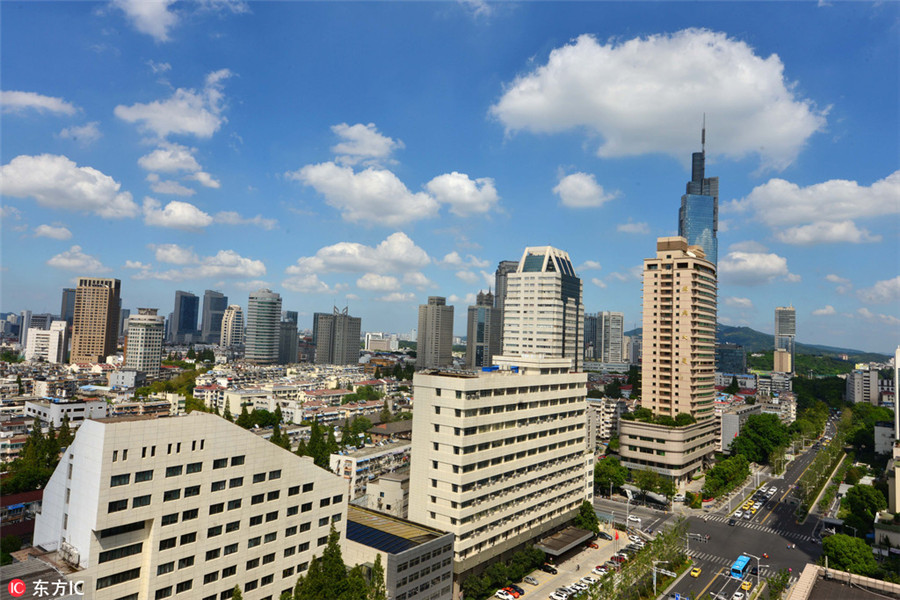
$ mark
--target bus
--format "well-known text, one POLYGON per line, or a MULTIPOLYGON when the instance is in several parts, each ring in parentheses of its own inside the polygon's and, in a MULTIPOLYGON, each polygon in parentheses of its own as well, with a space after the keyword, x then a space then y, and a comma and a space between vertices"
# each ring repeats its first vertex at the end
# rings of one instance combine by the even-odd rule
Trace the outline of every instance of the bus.
POLYGON ((742 554, 733 564, 731 568, 731 577, 737 579, 743 579, 747 573, 749 567, 750 557, 742 554))

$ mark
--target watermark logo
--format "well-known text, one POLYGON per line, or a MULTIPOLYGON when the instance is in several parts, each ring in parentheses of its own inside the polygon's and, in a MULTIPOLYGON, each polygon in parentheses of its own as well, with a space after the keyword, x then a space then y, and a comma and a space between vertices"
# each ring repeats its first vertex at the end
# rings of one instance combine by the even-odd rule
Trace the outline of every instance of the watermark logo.
POLYGON ((26 591, 26 585, 24 581, 20 579, 14 579, 9 582, 8 587, 8 593, 14 597, 20 597, 24 595, 26 591))
MULTIPOLYGON (((83 586, 85 582, 81 581, 44 581, 40 579, 34 582, 30 598, 44 598, 59 597, 69 595, 84 596, 83 586)), ((11 596, 18 598, 24 596, 28 590, 27 584, 22 579, 12 579, 8 585, 8 591, 11 596)))

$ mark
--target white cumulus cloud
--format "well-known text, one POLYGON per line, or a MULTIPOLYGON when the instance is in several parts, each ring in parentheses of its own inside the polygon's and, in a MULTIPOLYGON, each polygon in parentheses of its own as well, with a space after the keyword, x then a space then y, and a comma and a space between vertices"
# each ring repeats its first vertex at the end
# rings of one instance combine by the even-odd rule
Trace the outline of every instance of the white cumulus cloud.
POLYGON ((375 300, 385 302, 412 302, 416 298, 415 294, 411 293, 395 292, 379 297, 375 298, 375 300))
POLYGON ((34 110, 42 113, 46 112, 67 115, 74 115, 78 108, 61 98, 47 96, 32 92, 14 91, 0 91, 0 104, 3 113, 10 113, 23 112, 27 110, 34 110))
POLYGON ((787 281, 797 281, 797 276, 789 272, 786 258, 773 253, 759 253, 732 251, 723 259, 719 261, 718 268, 719 277, 721 281, 740 285, 754 285, 768 283, 777 278, 781 278, 787 281))
POLYGON ((193 172, 200 171, 201 167, 194 155, 197 149, 187 147, 176 143, 162 142, 156 149, 138 159, 139 166, 148 171, 171 173, 182 171, 193 172))
POLYGON ((149 279, 169 281, 178 281, 202 279, 225 278, 245 279, 260 278, 266 274, 266 267, 262 261, 244 257, 232 250, 220 250, 216 255, 200 257, 194 254, 192 250, 183 248, 172 243, 155 247, 157 260, 183 265, 181 268, 162 271, 143 270, 134 276, 135 279, 149 279))
POLYGON ((789 228, 785 230, 776 232, 776 238, 782 242, 795 245, 809 245, 825 243, 862 243, 877 242, 882 239, 880 235, 872 235, 868 230, 859 228, 851 221, 834 222, 824 221, 819 221, 806 225, 789 228))
POLYGON ((572 208, 591 208, 598 207, 618 196, 618 192, 607 193, 597 182, 594 175, 581 172, 577 172, 561 178, 557 186, 553 187, 553 192, 559 197, 562 205, 572 208))
POLYGON ((744 309, 749 309, 754 307, 752 301, 748 298, 742 297, 725 297, 725 303, 727 306, 744 309))
POLYGON ((641 234, 649 234, 650 230, 648 224, 645 222, 634 223, 629 221, 628 223, 624 223, 617 225, 617 231, 626 233, 641 234))
POLYGON ((462 270, 456 272, 456 277, 465 282, 471 284, 476 284, 479 280, 479 275, 470 271, 462 270))
MULTIPOLYGON (((172 134, 186 134, 204 138, 210 138, 226 120, 222 114, 224 107, 222 88, 222 82, 232 75, 228 69, 222 69, 208 74, 203 89, 199 90, 177 88, 170 98, 151 102, 146 104, 138 103, 129 106, 121 105, 115 106, 114 113, 118 118, 130 123, 136 123, 142 130, 155 133, 160 139, 172 134)), ((136 1, 141 4, 153 4, 142 0, 136 1)))
POLYGON ((374 247, 352 242, 342 242, 319 249, 314 256, 299 258, 296 264, 287 268, 287 274, 299 274, 337 272, 370 272, 377 273, 418 271, 432 262, 426 251, 419 247, 403 232, 396 232, 374 247))
POLYGON ((132 217, 139 213, 139 208, 129 192, 120 192, 121 184, 93 167, 78 167, 75 162, 62 155, 43 154, 36 156, 20 155, 11 160, 8 164, 0 167, 0 189, 3 195, 22 198, 32 197, 42 206, 55 209, 62 209, 93 213, 101 217, 110 219, 132 217))
POLYGON ((63 226, 55 226, 43 224, 34 229, 34 237, 46 237, 59 240, 66 240, 71 238, 72 234, 70 230, 63 226))
POLYGON ((70 249, 54 256, 47 261, 47 264, 52 267, 71 271, 75 271, 87 276, 94 274, 104 273, 110 271, 109 267, 105 267, 99 259, 93 256, 84 253, 80 245, 73 245, 70 249))
POLYGON ((421 272, 409 272, 404 274, 403 279, 404 284, 413 286, 420 290, 424 290, 431 287, 434 287, 435 284, 421 272))
POLYGON ((299 274, 285 279, 281 284, 286 288, 296 292, 326 294, 334 294, 340 292, 345 286, 339 285, 332 287, 320 280, 316 274, 311 273, 299 274))
POLYGON ((900 275, 891 279, 876 282, 872 287, 859 290, 857 293, 860 299, 868 303, 880 304, 887 303, 895 303, 900 302, 900 275))
POLYGON ((197 172, 187 176, 186 179, 197 181, 206 187, 217 189, 221 187, 220 182, 216 180, 208 173, 201 171, 197 172))
POLYGON ((156 261, 172 264, 183 265, 191 264, 199 261, 199 257, 194 252, 192 248, 185 248, 176 244, 162 244, 160 245, 151 245, 149 249, 154 250, 156 261))
POLYGON ((858 309, 857 313, 867 320, 881 323, 892 326, 900 325, 900 319, 892 315, 888 315, 879 313, 875 313, 864 307, 858 309))
POLYGON ((598 270, 602 269, 602 265, 599 262, 591 260, 587 260, 576 268, 576 272, 580 272, 590 270, 598 270))
POLYGON ((464 217, 476 214, 483 214, 489 212, 497 205, 499 198, 492 178, 470 179, 468 175, 454 171, 450 173, 437 176, 427 183, 425 188, 439 203, 449 205, 451 213, 464 217))
POLYGON ((275 219, 265 218, 260 215, 250 218, 242 217, 239 213, 232 211, 224 211, 216 214, 214 218, 216 223, 231 225, 251 225, 259 227, 265 230, 274 230, 277 226, 277 222, 275 219))
POLYGON ((329 205, 339 210, 346 221, 377 224, 393 226, 437 216, 440 203, 424 192, 412 193, 392 171, 371 167, 357 173, 349 166, 341 166, 333 162, 308 165, 285 175, 290 179, 298 181, 313 188, 324 197, 329 205))
MULTIPOLYGON (((170 5, 174 4, 176 0, 113 0, 113 5, 121 9, 132 24, 139 32, 149 35, 159 42, 169 41, 169 30, 176 25, 178 19, 177 15, 169 10, 170 5)), ((156 68, 151 67, 156 72, 156 68)))
POLYGON ((358 288, 374 291, 384 291, 395 290, 400 286, 400 282, 396 277, 377 274, 375 273, 367 273, 357 280, 356 284, 358 288))
POLYGON ((331 127, 332 131, 343 141, 332 147, 332 151, 337 155, 337 162, 347 165, 354 165, 360 163, 374 164, 388 161, 395 150, 404 148, 403 142, 383 135, 379 133, 374 123, 349 125, 344 122, 331 127))
POLYGON ((795 244, 833 243, 837 242, 860 243, 876 241, 880 238, 857 226, 855 221, 900 214, 900 170, 869 186, 859 185, 856 181, 840 180, 831 180, 803 187, 783 179, 773 179, 755 188, 745 198, 728 203, 725 210, 739 213, 748 213, 751 218, 771 227, 780 241, 795 244))
POLYGON ((138 261, 126 260, 124 268, 129 269, 141 270, 150 269, 152 265, 138 261))
POLYGON ((604 289, 608 286, 605 282, 598 278, 592 278, 591 281, 594 285, 601 288, 602 289, 604 289))
POLYGON ((555 133, 582 128, 603 139, 596 153, 603 158, 663 152, 681 160, 696 149, 702 112, 709 114, 711 146, 717 154, 738 158, 758 153, 763 167, 782 169, 792 163, 811 135, 825 127, 825 111, 817 110, 811 101, 798 97, 794 83, 785 79, 783 62, 776 54, 761 58, 746 42, 728 37, 725 33, 689 28, 678 32, 604 43, 587 34, 551 52, 546 63, 512 81, 490 112, 511 132, 525 130, 537 133, 555 133))
POLYGON ((144 221, 147 225, 189 230, 201 229, 213 223, 213 218, 192 204, 180 201, 171 201, 163 209, 160 202, 149 197, 144 200, 143 209, 144 221))
POLYGON ((151 183, 151 189, 155 192, 160 194, 175 195, 188 197, 193 195, 197 192, 195 190, 182 185, 176 181, 168 180, 161 180, 156 173, 149 173, 145 179, 151 183))
POLYGON ((835 308, 831 305, 826 305, 825 307, 818 309, 812 310, 812 315, 817 316, 825 316, 837 314, 835 308))
POLYGON ((99 123, 95 121, 81 126, 73 126, 62 129, 59 134, 60 138, 74 141, 83 146, 87 146, 101 138, 102 135, 98 128, 99 123))

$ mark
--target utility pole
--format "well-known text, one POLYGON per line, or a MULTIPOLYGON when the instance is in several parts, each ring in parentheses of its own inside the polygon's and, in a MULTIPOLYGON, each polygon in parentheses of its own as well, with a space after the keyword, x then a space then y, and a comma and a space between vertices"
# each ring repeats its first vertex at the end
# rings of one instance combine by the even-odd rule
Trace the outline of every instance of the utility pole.
POLYGON ((652 561, 653 569, 653 575, 654 595, 655 598, 657 595, 657 571, 656 564, 668 564, 668 561, 652 561))

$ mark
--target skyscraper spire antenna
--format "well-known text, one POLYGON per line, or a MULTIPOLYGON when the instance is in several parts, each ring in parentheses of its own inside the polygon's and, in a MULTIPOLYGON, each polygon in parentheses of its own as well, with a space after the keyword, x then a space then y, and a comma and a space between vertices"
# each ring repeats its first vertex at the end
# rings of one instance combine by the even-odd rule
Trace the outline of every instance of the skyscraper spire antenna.
POLYGON ((705 113, 703 113, 703 120, 701 136, 701 150, 705 155, 705 113))

